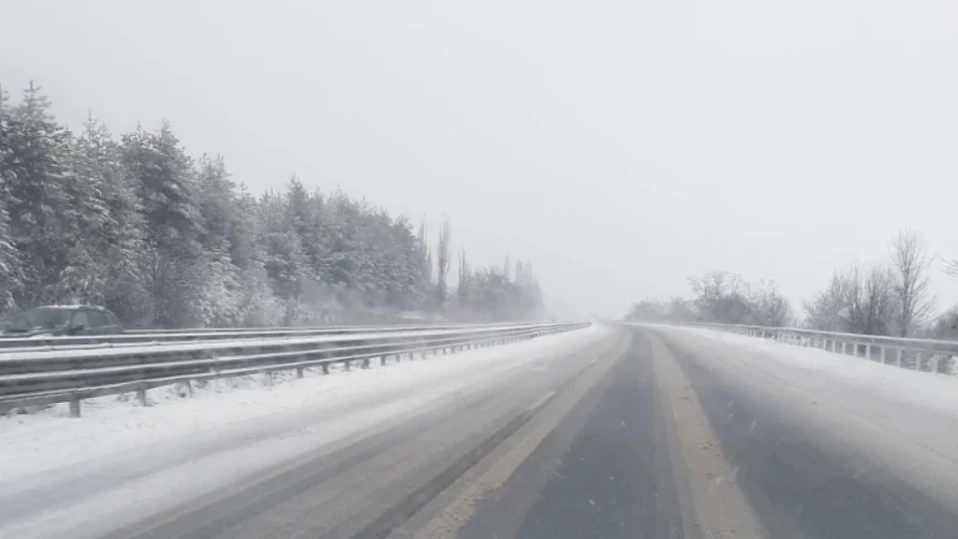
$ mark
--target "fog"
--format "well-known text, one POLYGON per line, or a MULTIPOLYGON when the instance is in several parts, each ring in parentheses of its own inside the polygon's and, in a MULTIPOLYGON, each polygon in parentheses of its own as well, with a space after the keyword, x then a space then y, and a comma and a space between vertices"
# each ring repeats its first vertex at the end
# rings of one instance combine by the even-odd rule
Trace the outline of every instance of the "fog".
MULTIPOLYGON (((623 316, 632 300, 686 293, 686 277, 722 268, 751 279, 773 279, 794 304, 825 284, 832 271, 852 261, 886 258, 889 242, 903 225, 923 232, 935 254, 958 259, 953 210, 958 164, 958 4, 950 1, 816 0, 789 3, 756 1, 612 2, 428 2, 202 1, 131 2, 127 0, 7 2, 0 19, 0 81, 15 93, 32 79, 45 88, 60 120, 79 126, 91 112, 116 132, 169 119, 187 149, 223 155, 234 178, 256 191, 283 186, 294 173, 308 186, 346 191, 418 221, 425 214, 434 224, 448 214, 455 246, 465 248, 474 264, 498 264, 506 257, 530 261, 555 312, 623 316)), ((945 306, 958 299, 952 280, 934 273, 945 306)))

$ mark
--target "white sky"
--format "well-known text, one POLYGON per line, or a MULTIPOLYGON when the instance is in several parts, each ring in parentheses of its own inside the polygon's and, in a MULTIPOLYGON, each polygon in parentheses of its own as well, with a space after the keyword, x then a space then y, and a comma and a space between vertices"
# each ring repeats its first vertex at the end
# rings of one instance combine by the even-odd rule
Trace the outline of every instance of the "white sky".
MULTIPOLYGON (((78 126, 90 110, 118 132, 168 119, 191 153, 223 154, 234 177, 256 190, 282 186, 292 174, 327 191, 337 187, 413 218, 451 216, 455 243, 465 246, 473 263, 500 263, 506 255, 530 260, 554 305, 620 316, 634 299, 687 293, 686 276, 726 268, 752 279, 773 278, 796 304, 825 283, 833 270, 855 260, 874 261, 887 255, 887 243, 903 225, 923 231, 937 254, 958 258, 954 212, 958 174, 958 2, 909 0, 543 1, 264 1, 0 0, 0 83, 19 88, 33 78, 46 89, 61 120, 78 126)), ((958 299, 955 282, 936 275, 945 303, 958 299)))

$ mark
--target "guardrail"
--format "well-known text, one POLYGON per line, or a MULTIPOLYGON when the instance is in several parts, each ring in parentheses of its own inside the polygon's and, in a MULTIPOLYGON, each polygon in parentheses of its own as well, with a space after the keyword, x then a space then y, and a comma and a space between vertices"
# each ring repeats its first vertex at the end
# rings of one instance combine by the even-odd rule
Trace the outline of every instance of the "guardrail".
POLYGON ((697 323, 685 325, 723 330, 754 337, 770 339, 790 344, 816 348, 842 354, 869 359, 898 367, 943 374, 954 375, 958 358, 958 342, 938 340, 854 334, 795 328, 769 327, 746 325, 697 323))
POLYGON ((331 364, 343 364, 347 370, 356 362, 366 369, 375 358, 385 366, 391 356, 395 362, 417 354, 443 353, 536 337, 586 327, 588 322, 457 327, 452 329, 418 328, 414 330, 340 335, 302 336, 255 340, 229 340, 198 343, 176 343, 144 347, 119 347, 107 349, 38 350, 17 354, 0 354, 0 411, 69 401, 71 417, 79 417, 81 400, 98 396, 135 392, 141 403, 147 404, 146 390, 165 385, 184 384, 192 396, 193 382, 260 373, 264 373, 269 384, 275 371, 296 370, 298 377, 302 377, 306 368, 319 367, 327 374, 331 364))
MULTIPOLYGON (((0 354, 46 348, 51 350, 58 349, 93 347, 104 348, 134 344, 247 339, 370 333, 396 332, 420 330, 426 326, 396 325, 388 326, 334 326, 267 328, 214 328, 167 330, 133 330, 120 334, 107 335, 26 337, 8 337, 0 338, 0 354)), ((450 329, 515 325, 515 323, 492 324, 470 324, 430 325, 430 329, 450 329)))

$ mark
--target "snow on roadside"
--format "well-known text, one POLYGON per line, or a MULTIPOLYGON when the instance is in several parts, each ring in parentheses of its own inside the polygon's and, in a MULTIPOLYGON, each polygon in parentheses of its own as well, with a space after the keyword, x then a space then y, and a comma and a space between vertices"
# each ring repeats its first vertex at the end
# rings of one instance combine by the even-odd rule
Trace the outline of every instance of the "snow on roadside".
POLYGON ((64 404, 32 414, 0 417, 0 478, 9 479, 179 437, 215 436, 218 432, 235 431, 242 427, 254 428, 305 412, 315 413, 324 409, 366 403, 383 393, 414 392, 438 387, 468 384, 471 376, 546 357, 557 351, 584 348, 606 339, 612 329, 595 325, 586 329, 510 344, 382 367, 333 373, 327 377, 312 371, 303 379, 296 379, 293 373, 283 375, 284 380, 274 379, 274 387, 265 386, 263 376, 245 377, 237 383, 222 379, 196 391, 194 398, 183 398, 175 387, 152 389, 148 395, 154 406, 142 407, 133 398, 112 396, 83 401, 83 418, 68 418, 64 404))
POLYGON ((854 387, 858 391, 867 392, 875 395, 932 411, 958 417, 958 377, 905 369, 890 365, 885 365, 869 359, 834 353, 818 349, 797 346, 770 340, 701 328, 667 327, 668 331, 685 333, 757 352, 783 366, 826 375, 854 387))

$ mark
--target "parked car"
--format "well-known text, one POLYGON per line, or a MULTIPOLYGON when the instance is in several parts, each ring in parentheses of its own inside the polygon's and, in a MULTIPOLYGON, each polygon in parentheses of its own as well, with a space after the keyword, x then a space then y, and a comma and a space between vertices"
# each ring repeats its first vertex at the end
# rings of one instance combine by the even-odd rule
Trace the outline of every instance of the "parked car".
POLYGON ((78 305, 76 306, 45 306, 32 309, 14 316, 1 332, 4 337, 64 336, 107 335, 123 333, 123 329, 115 315, 107 309, 97 306, 78 305))

